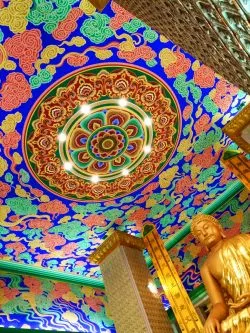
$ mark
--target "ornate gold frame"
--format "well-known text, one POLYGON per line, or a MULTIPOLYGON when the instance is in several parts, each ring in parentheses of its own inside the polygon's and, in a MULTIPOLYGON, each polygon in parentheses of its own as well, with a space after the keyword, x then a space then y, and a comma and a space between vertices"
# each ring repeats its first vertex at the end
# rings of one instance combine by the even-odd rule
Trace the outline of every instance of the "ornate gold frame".
POLYGON ((223 132, 229 136, 239 147, 245 151, 245 152, 250 153, 250 142, 247 142, 242 136, 242 131, 248 126, 250 126, 250 103, 244 107, 232 120, 223 127, 223 132))
POLYGON ((90 262, 97 264, 100 264, 116 247, 120 246, 124 246, 137 249, 142 251, 145 247, 145 245, 143 239, 138 237, 133 236, 124 232, 122 232, 118 230, 116 230, 91 254, 89 258, 90 262))

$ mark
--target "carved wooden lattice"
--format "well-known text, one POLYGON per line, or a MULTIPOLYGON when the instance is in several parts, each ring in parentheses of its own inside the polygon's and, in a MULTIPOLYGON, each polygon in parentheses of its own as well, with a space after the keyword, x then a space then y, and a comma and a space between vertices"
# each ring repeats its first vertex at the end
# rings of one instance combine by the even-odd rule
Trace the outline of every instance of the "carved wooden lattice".
POLYGON ((250 93, 250 63, 249 59, 250 45, 250 36, 249 25, 247 14, 240 6, 240 0, 158 0, 116 0, 116 2, 150 26, 180 46, 185 50, 208 66, 212 68, 230 82, 238 86, 246 92, 250 93))

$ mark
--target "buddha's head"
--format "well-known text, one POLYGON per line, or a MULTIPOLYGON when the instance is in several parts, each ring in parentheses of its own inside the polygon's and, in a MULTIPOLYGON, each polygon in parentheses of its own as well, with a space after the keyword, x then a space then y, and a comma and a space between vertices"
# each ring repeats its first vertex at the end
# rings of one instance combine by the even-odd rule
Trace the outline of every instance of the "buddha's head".
POLYGON ((191 225, 191 231, 194 236, 202 245, 206 246, 209 250, 221 240, 226 237, 224 236, 223 230, 218 220, 212 216, 209 215, 199 214, 193 218, 191 225))

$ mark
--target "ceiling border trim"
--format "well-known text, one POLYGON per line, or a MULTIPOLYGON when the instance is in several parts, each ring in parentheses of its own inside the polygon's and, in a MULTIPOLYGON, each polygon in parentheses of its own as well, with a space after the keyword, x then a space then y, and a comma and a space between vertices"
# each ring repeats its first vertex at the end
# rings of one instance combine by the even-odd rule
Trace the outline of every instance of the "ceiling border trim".
POLYGON ((104 289, 104 284, 102 280, 80 276, 76 274, 67 273, 36 266, 4 260, 0 260, 0 271, 10 272, 22 275, 27 275, 54 280, 63 282, 79 284, 90 287, 95 288, 104 289))

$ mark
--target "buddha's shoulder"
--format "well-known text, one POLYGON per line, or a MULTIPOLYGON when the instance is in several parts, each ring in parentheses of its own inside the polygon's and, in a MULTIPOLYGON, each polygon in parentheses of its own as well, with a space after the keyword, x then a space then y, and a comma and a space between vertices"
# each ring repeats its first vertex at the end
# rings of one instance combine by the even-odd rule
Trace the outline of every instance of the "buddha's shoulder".
POLYGON ((230 245, 233 245, 234 248, 238 248, 240 246, 246 247, 250 249, 250 234, 238 234, 230 238, 225 239, 224 243, 222 247, 224 250, 226 246, 230 247, 230 245))
POLYGON ((238 240, 236 241, 245 240, 250 240, 250 234, 244 233, 240 234, 238 234, 232 237, 227 239, 227 241, 231 242, 230 241, 238 240))

